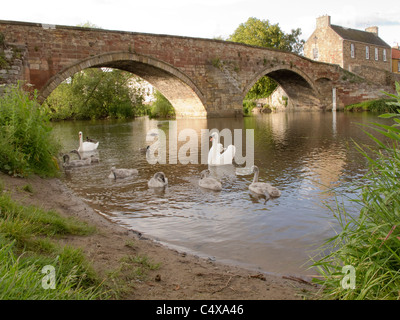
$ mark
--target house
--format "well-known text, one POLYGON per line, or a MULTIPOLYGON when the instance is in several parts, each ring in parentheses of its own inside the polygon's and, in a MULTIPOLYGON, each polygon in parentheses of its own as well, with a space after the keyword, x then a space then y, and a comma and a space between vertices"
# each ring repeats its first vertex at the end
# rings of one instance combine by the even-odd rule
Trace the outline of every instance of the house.
POLYGON ((318 17, 316 21, 316 29, 304 45, 304 53, 306 57, 314 60, 338 65, 344 69, 356 73, 364 67, 373 67, 391 72, 392 51, 390 46, 381 39, 378 34, 378 27, 369 27, 364 31, 347 28, 331 24, 331 17, 327 15, 326 16, 318 17))
POLYGON ((397 46, 393 47, 392 48, 392 72, 395 73, 400 73, 400 49, 398 43, 397 46))

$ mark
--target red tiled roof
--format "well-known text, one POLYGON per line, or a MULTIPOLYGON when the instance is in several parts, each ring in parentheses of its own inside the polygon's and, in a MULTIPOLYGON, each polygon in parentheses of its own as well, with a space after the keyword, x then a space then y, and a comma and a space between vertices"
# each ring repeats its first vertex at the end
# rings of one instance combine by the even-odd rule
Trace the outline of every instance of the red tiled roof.
POLYGON ((400 59, 400 50, 395 48, 392 48, 392 59, 400 59))

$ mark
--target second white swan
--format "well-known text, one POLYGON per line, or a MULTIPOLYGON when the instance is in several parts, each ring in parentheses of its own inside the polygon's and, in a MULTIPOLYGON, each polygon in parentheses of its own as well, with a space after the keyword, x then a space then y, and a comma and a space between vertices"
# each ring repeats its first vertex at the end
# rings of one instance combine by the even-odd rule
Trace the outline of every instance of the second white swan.
POLYGON ((222 149, 223 150, 222 146, 219 142, 219 137, 218 133, 215 132, 211 134, 211 136, 212 146, 209 151, 208 156, 208 164, 211 166, 223 165, 232 164, 232 162, 236 152, 236 149, 234 145, 230 145, 221 153, 222 149))

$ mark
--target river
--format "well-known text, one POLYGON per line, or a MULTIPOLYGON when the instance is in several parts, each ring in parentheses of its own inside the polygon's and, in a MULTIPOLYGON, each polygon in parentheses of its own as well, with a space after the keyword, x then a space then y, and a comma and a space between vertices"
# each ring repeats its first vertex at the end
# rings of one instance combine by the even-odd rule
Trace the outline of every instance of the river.
MULTIPOLYGON (((359 125, 375 121, 385 121, 370 113, 293 112, 257 115, 240 119, 176 120, 151 120, 146 117, 128 121, 118 120, 58 122, 53 124, 55 135, 61 140, 64 152, 79 148, 78 132, 82 131, 83 135, 100 141, 96 155, 101 159, 99 164, 67 171, 63 179, 68 186, 98 212, 116 223, 130 228, 171 247, 222 262, 240 265, 268 273, 289 274, 308 276, 316 272, 308 269, 310 257, 315 255, 315 249, 335 233, 336 221, 327 205, 335 205, 335 193, 340 202, 344 201, 349 211, 356 213, 358 209, 349 200, 357 196, 348 186, 364 175, 367 162, 355 149, 353 140, 359 144, 372 143, 359 125), (198 185, 199 173, 208 167, 200 158, 202 129, 243 129, 254 129, 254 162, 260 169, 259 181, 268 182, 281 190, 281 196, 267 201, 252 194, 247 188, 254 176, 242 166, 225 166, 213 171, 221 179, 223 190, 218 192, 201 189, 198 185), (150 164, 139 148, 145 147, 150 143, 146 140, 151 129, 163 130, 168 138, 170 128, 176 126, 178 133, 187 128, 197 131, 199 139, 199 164, 150 164), (162 192, 148 189, 147 182, 156 171, 164 171, 169 181, 168 187, 162 192), (108 178, 112 166, 119 168, 135 168, 139 170, 139 176, 117 180, 108 178)), ((178 149, 183 145, 184 141, 177 143, 178 149)))

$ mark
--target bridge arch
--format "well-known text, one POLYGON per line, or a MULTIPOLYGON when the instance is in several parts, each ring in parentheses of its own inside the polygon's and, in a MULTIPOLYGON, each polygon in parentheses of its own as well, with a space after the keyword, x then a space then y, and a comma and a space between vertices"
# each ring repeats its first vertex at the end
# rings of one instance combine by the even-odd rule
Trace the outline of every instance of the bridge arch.
POLYGON ((293 105, 297 106, 316 107, 321 107, 323 98, 317 87, 318 87, 310 77, 299 69, 294 66, 289 68, 278 66, 279 67, 267 68, 262 70, 255 75, 244 90, 244 97, 259 79, 260 79, 264 76, 267 76, 276 81, 283 89, 287 94, 293 105))
POLYGON ((43 102, 58 85, 76 73, 88 68, 95 67, 106 67, 118 69, 133 73, 147 81, 160 91, 171 103, 175 110, 176 116, 181 118, 188 117, 204 118, 208 115, 204 102, 204 96, 200 89, 194 84, 189 77, 169 64, 151 57, 129 52, 112 52, 90 57, 76 63, 64 69, 49 79, 40 92, 39 101, 43 102))

